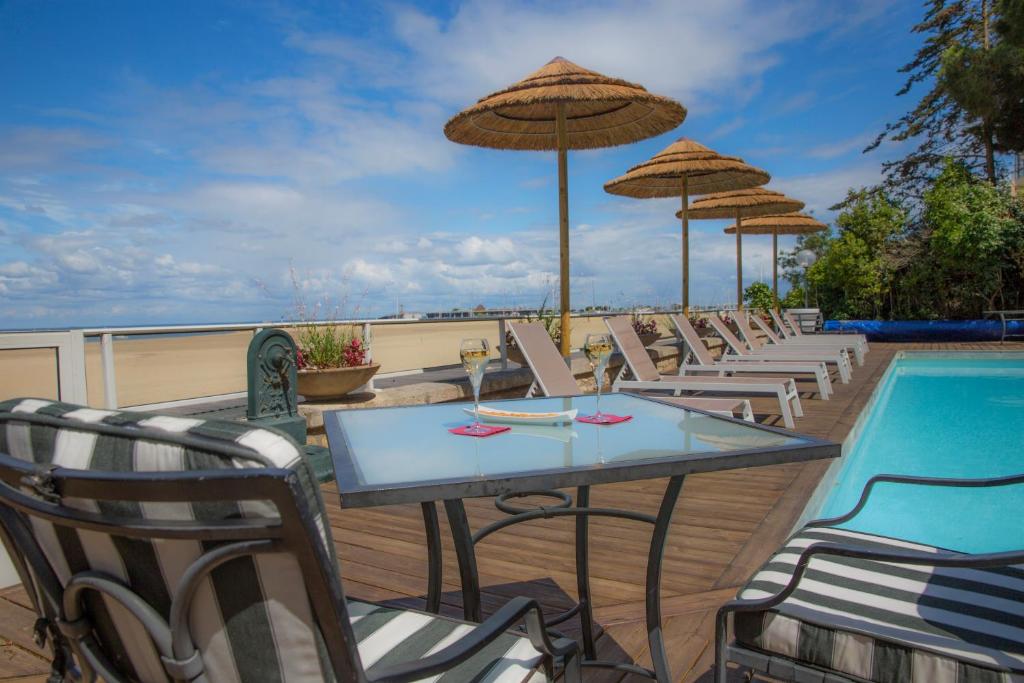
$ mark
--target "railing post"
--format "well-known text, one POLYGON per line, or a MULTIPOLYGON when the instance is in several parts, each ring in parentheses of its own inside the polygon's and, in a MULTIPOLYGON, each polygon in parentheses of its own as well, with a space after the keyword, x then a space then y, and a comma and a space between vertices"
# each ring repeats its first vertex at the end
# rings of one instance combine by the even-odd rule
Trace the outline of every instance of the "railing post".
POLYGON ((508 364, 507 345, 506 336, 506 318, 500 318, 498 322, 499 326, 499 340, 500 362, 500 366, 502 370, 508 370, 508 364))
POLYGON ((84 336, 82 330, 72 330, 68 332, 69 342, 69 353, 67 359, 58 358, 59 366, 63 359, 67 361, 68 374, 61 373, 61 379, 67 380, 67 385, 62 381, 59 389, 60 399, 83 405, 88 403, 85 347, 84 336))
POLYGON ((118 409, 118 404, 116 386, 116 377, 113 348, 113 335, 109 333, 103 333, 100 338, 101 350, 101 359, 103 375, 104 397, 104 404, 107 409, 118 409))
MULTIPOLYGON (((371 363, 373 359, 372 342, 372 327, 371 323, 367 322, 362 325, 362 332, 363 342, 366 353, 366 362, 371 363)), ((374 392, 374 380, 372 376, 364 386, 364 390, 371 392, 374 392)))

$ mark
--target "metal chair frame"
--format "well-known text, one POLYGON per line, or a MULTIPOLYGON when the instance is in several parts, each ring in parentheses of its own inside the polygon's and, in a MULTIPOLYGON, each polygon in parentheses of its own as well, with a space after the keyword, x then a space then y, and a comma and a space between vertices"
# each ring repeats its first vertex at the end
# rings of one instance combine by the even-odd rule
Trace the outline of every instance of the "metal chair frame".
MULTIPOLYGON (((202 661, 189 629, 188 616, 199 583, 218 566, 239 557, 282 551, 293 555, 302 572, 316 624, 321 632, 336 681, 348 683, 403 683, 439 674, 465 661, 514 626, 525 621, 528 639, 542 653, 548 676, 553 676, 556 659, 564 662, 567 681, 579 681, 577 643, 567 639, 552 640, 545 629, 542 612, 534 599, 514 598, 463 638, 429 657, 375 671, 371 678, 363 668, 348 616, 343 588, 332 558, 322 542, 296 472, 275 467, 203 471, 126 473, 71 469, 30 463, 0 452, 0 533, 39 612, 36 633, 53 635, 54 665, 51 681, 66 678, 124 680, 98 642, 82 599, 89 592, 101 593, 118 602, 136 618, 159 653, 170 680, 206 682, 202 661), (77 530, 91 530, 115 536, 142 539, 183 539, 220 544, 195 559, 172 596, 169 618, 165 619, 118 578, 96 571, 78 572, 62 587, 31 530, 30 518, 77 530), (64 498, 149 502, 268 501, 275 506, 279 517, 202 521, 153 520, 103 515, 64 505, 64 498), (80 671, 66 658, 66 649, 74 653, 80 671)), ((140 438, 139 428, 101 424, 76 424, 46 415, 0 413, 1 420, 129 438, 140 438)), ((199 449, 229 457, 251 459, 260 457, 249 449, 194 435, 146 432, 145 440, 199 449)))

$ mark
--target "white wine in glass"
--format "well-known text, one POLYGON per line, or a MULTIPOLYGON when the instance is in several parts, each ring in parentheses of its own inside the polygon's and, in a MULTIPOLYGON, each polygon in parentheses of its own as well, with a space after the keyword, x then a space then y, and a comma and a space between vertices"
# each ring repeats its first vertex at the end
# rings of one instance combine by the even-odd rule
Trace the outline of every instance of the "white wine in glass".
POLYGON ((483 375, 490 358, 490 349, 487 339, 466 339, 461 342, 460 351, 460 356, 463 366, 469 377, 474 395, 474 423, 467 431, 471 433, 480 433, 487 431, 479 424, 479 396, 483 375))
POLYGON ((600 410, 600 404, 601 392, 606 368, 613 350, 612 340, 608 334, 587 334, 583 349, 586 357, 594 373, 597 387, 596 410, 594 417, 596 421, 603 421, 603 416, 600 410))

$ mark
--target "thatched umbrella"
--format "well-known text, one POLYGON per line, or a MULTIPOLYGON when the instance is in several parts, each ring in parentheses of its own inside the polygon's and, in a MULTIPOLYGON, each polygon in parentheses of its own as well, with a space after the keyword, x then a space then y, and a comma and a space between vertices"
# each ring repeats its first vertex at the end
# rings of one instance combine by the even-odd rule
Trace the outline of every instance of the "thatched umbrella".
POLYGON ((679 196, 681 200, 682 286, 682 307, 685 315, 689 315, 689 263, 688 206, 689 196, 757 187, 768 182, 771 178, 766 171, 749 165, 738 157, 721 155, 699 143, 685 138, 681 138, 647 161, 633 167, 625 174, 605 184, 604 188, 609 193, 637 198, 658 198, 679 196))
MULTIPOLYGON (((806 214, 794 213, 773 215, 744 219, 742 223, 742 233, 747 234, 771 234, 773 251, 773 296, 776 309, 778 309, 778 235, 795 235, 811 233, 828 229, 827 225, 806 214)), ((725 229, 726 234, 733 234, 737 231, 735 226, 725 229)))
POLYGON ((556 58, 523 80, 484 98, 452 118, 445 126, 445 136, 456 142, 484 147, 523 150, 557 150, 558 154, 562 355, 568 356, 570 347, 569 244, 567 176, 567 150, 599 148, 624 144, 658 135, 678 126, 686 116, 685 108, 673 100, 650 93, 642 86, 587 70, 560 57, 556 58))
MULTIPOLYGON (((804 203, 786 196, 778 192, 762 188, 755 188, 712 194, 692 202, 689 208, 689 217, 697 219, 710 219, 735 218, 736 224, 740 229, 736 234, 737 268, 737 308, 743 308, 742 262, 742 230, 741 221, 743 217, 753 217, 798 211, 804 207, 804 203)), ((676 217, 681 217, 682 212, 678 212, 676 217)))

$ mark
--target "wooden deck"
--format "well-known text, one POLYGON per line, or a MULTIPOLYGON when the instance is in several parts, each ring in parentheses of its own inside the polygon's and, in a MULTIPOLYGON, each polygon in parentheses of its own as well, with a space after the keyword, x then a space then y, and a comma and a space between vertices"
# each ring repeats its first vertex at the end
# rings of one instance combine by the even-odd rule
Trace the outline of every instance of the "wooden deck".
MULTIPOLYGON (((687 479, 674 519, 664 563, 663 594, 664 629, 674 677, 685 682, 707 678, 713 652, 713 623, 717 606, 727 600, 788 534, 829 462, 813 462, 693 476, 687 479)), ((323 487, 347 594, 369 600, 395 600, 411 606, 422 606, 426 580, 425 549, 419 506, 398 506, 369 510, 341 510, 333 484, 323 487)), ((598 641, 599 657, 649 664, 644 618, 644 576, 650 527, 628 521, 599 518, 591 521, 592 587, 597 621, 604 631, 598 641)), ((512 596, 534 596, 554 610, 574 601, 573 521, 563 518, 515 525, 486 540, 478 549, 485 614, 512 596)), ((804 398, 805 416, 797 421, 799 431, 837 441, 844 440, 896 350, 1024 350, 1024 343, 1001 344, 872 344, 864 367, 856 368, 850 385, 835 384, 833 401, 804 398)), ((0 591, 0 681, 43 681, 48 666, 43 654, 31 641, 32 615, 20 587, 0 591)), ((665 480, 594 487, 591 505, 630 508, 656 514, 665 480)), ((461 616, 457 565, 450 540, 445 533, 444 611, 461 616)), ((488 498, 466 503, 473 528, 502 517, 488 498)), ((587 681, 638 681, 647 679, 588 669, 587 681)), ((773 424, 782 420, 766 413, 768 401, 753 402, 759 419, 773 424)), ((814 384, 805 381, 802 386, 810 397, 814 384)), ((562 628, 573 635, 575 619, 562 628)))

